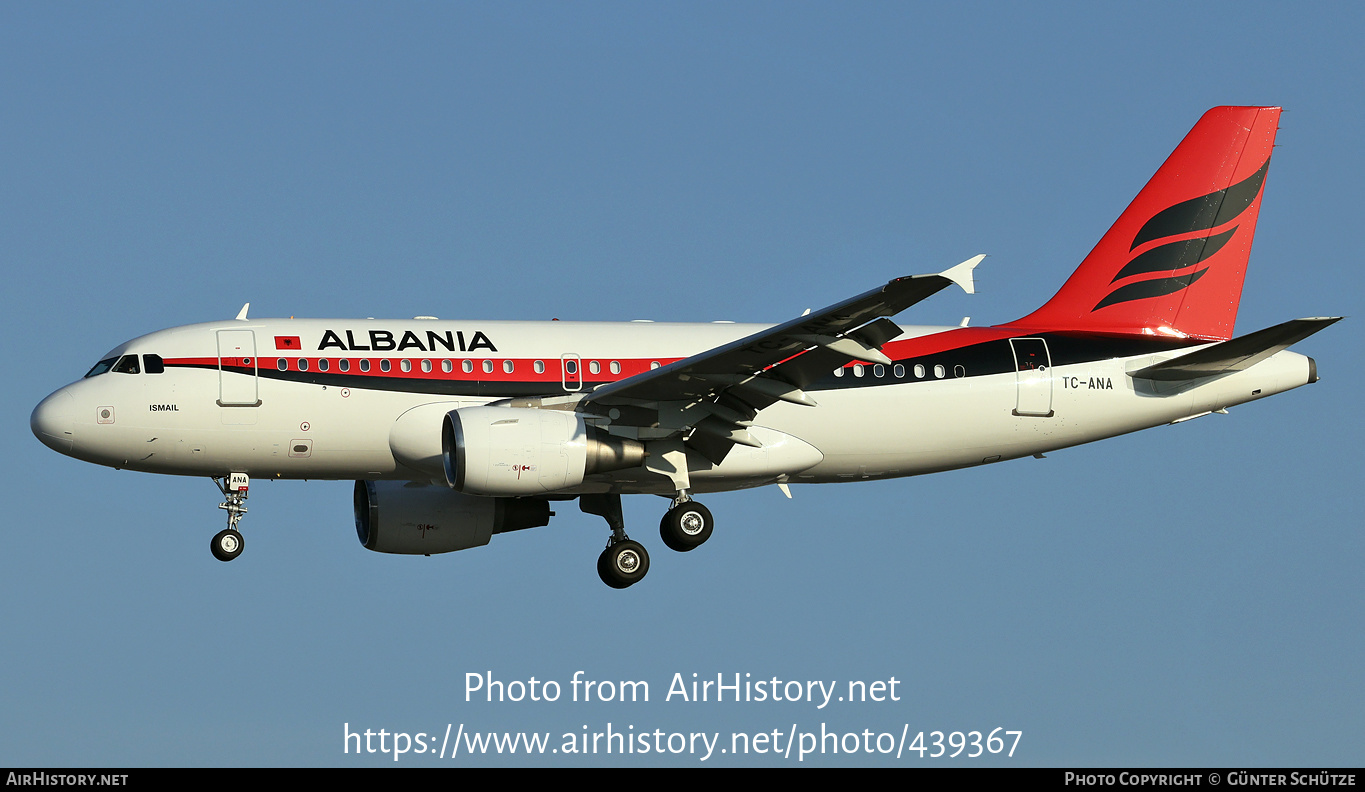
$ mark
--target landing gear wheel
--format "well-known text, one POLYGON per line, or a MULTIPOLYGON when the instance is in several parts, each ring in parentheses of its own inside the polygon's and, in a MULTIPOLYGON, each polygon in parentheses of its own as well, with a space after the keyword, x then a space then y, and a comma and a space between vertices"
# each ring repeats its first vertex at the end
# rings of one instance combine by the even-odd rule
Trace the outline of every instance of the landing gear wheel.
POLYGON ((611 548, 606 548, 599 556, 597 563, 597 569, 600 579, 608 586, 615 589, 621 589, 626 588, 629 584, 621 582, 610 572, 611 556, 611 548))
POLYGON ((705 506, 695 501, 686 501, 673 507, 663 516, 660 526, 660 535, 664 544, 674 551, 687 552, 701 545, 711 536, 714 523, 711 513, 705 506))
POLYGON ((644 578, 649 568, 649 556, 644 547, 634 540, 626 540, 609 545, 598 558, 598 572, 604 583, 613 588, 622 589, 630 586, 644 578))
POLYGON ((244 546, 243 536, 238 531, 231 529, 225 529, 214 536, 211 542, 211 550, 214 557, 223 562, 231 561, 241 554, 244 546))

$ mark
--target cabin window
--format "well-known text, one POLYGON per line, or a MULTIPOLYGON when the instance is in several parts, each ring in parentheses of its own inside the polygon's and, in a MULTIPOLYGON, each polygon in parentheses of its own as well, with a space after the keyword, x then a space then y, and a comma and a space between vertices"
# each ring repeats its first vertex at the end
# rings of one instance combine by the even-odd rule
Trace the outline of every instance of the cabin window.
POLYGON ((277 360, 277 369, 281 371, 288 371, 288 363, 287 359, 281 358, 277 360))
POLYGON ((307 371, 309 367, 308 360, 306 359, 298 359, 298 371, 307 371))
POLYGON ((493 361, 488 359, 482 360, 482 369, 484 373, 493 373, 493 361))
POLYGON ((864 366, 861 364, 854 364, 853 369, 854 376, 860 378, 864 376, 864 366))
POLYGON ((601 368, 599 362, 595 360, 589 362, 589 373, 596 375, 600 373, 601 368))
POLYGON ((956 365, 954 368, 954 373, 955 377, 960 378, 965 377, 965 367, 962 365, 956 365))
POLYGON ((326 372, 329 368, 329 364, 327 359, 318 359, 318 371, 322 372, 326 372))
POLYGON ((349 359, 338 359, 338 371, 345 372, 349 371, 349 359))
POLYGON ((400 362, 400 367, 401 371, 406 373, 411 371, 412 367, 411 361, 408 359, 402 359, 400 362))
POLYGON ((144 371, 149 374, 160 374, 164 372, 164 364, 163 360, 159 355, 151 354, 143 355, 144 371))
POLYGON ((473 363, 470 359, 466 359, 462 361, 462 372, 469 373, 473 372, 473 363))
POLYGON ((873 373, 876 377, 880 378, 885 376, 885 367, 881 364, 875 364, 873 368, 873 373))
POLYGON ((919 379, 923 379, 926 374, 926 370, 924 365, 920 364, 916 364, 914 367, 914 374, 915 378, 919 379))
POLYGON ((380 368, 381 372, 389 372, 391 369, 391 364, 390 360, 386 359, 380 359, 380 368))
POLYGON ((615 375, 619 375, 621 372, 621 365, 619 361, 611 361, 610 366, 610 372, 615 375))
POLYGON ((941 379, 946 375, 945 367, 941 364, 936 364, 934 367, 934 377, 941 379))
POLYGON ((904 365, 900 364, 895 364, 893 371, 895 377, 900 378, 904 378, 906 371, 904 365))
POLYGON ((843 377, 845 374, 845 370, 842 366, 834 371, 834 375, 837 377, 843 377))
POLYGON ((453 370, 453 364, 451 360, 447 359, 442 360, 441 366, 444 373, 451 373, 453 370))
POLYGON ((650 365, 651 370, 660 368, 661 364, 657 361, 652 361, 650 365))
POLYGON ((514 362, 511 360, 503 360, 503 369, 504 373, 510 374, 514 372, 514 362))
POLYGON ((359 368, 361 372, 369 372, 371 365, 369 359, 361 359, 359 362, 359 368))
POLYGON ((545 370, 545 363, 541 360, 536 360, 533 364, 533 369, 536 374, 543 374, 545 370))

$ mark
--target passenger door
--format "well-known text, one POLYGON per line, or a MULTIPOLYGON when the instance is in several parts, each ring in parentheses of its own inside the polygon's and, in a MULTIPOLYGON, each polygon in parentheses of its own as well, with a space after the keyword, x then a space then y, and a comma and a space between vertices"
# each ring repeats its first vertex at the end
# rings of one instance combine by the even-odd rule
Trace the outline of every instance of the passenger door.
POLYGON ((218 356, 220 375, 220 394, 218 402, 219 406, 259 406, 260 402, 258 394, 256 349, 253 330, 218 330, 217 334, 218 356))
POLYGON ((1010 340, 1016 367, 1017 399, 1014 415, 1023 416, 1052 417, 1052 379, 1049 353, 1045 340, 1041 338, 1015 338, 1010 340))

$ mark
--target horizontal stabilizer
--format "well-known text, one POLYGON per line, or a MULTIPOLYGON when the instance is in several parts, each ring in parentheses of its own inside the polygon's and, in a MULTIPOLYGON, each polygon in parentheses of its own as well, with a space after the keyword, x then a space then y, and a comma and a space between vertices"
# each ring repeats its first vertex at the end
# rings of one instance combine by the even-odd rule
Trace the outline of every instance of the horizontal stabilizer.
POLYGON ((1343 317, 1316 317, 1293 320, 1234 339, 1218 343, 1183 356, 1149 366, 1130 374, 1134 378, 1162 381, 1183 381, 1215 376, 1231 372, 1245 370, 1276 353, 1340 320, 1343 317))

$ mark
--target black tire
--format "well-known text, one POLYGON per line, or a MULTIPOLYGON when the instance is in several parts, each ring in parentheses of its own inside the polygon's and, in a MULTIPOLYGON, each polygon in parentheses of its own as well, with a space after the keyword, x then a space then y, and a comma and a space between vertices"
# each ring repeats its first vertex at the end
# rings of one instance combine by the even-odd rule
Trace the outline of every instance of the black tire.
POLYGON ((649 556, 644 547, 634 540, 626 540, 609 546, 599 558, 598 567, 599 575, 605 584, 613 588, 622 589, 637 583, 647 574, 649 566, 649 556))
POLYGON ((607 547, 599 556, 597 562, 597 571, 602 582, 611 587, 616 589, 625 588, 610 574, 608 565, 610 564, 611 548, 607 547))
POLYGON ((686 552, 694 549, 704 543, 712 534, 714 523, 711 513, 705 506, 695 501, 688 501, 671 508, 663 517, 660 524, 660 533, 662 541, 671 549, 680 552, 686 552))
POLYGON ((211 552, 216 559, 225 562, 233 560, 240 555, 244 547, 244 540, 240 533, 232 529, 225 529, 214 536, 211 542, 211 552))

